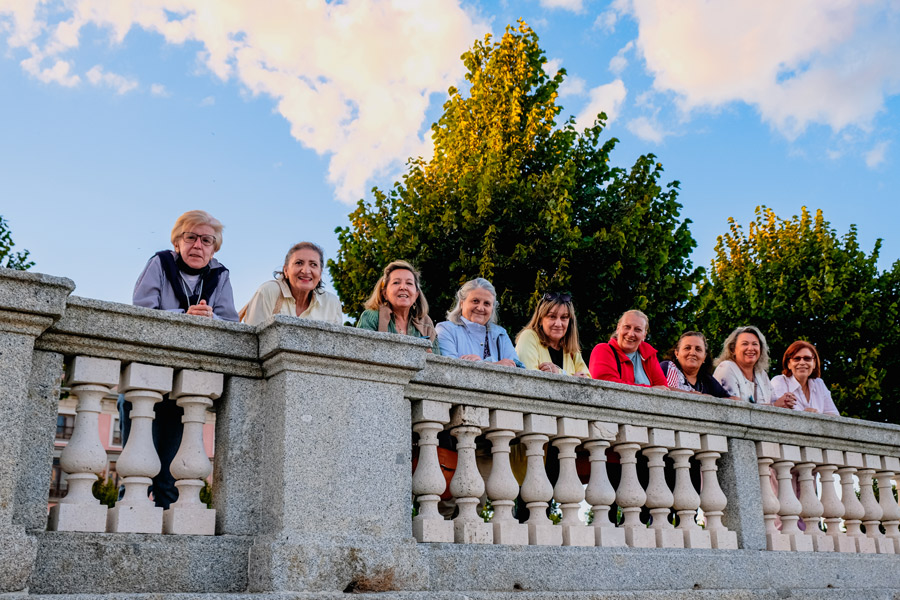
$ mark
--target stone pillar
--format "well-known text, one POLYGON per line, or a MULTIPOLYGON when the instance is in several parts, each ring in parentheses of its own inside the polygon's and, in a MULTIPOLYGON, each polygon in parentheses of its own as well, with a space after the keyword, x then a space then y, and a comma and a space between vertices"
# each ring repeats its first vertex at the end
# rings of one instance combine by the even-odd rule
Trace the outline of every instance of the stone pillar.
POLYGON ((798 527, 799 516, 802 509, 802 506, 794 491, 791 472, 796 462, 801 461, 800 447, 781 443, 781 458, 775 461, 774 466, 778 483, 779 516, 782 522, 781 532, 782 536, 787 536, 790 541, 791 551, 813 551, 813 544, 811 538, 803 534, 798 527))
POLYGON ((557 546, 562 545, 562 530, 554 525, 546 515, 546 511, 552 498, 553 489, 546 473, 544 459, 544 446, 549 440, 549 436, 557 434, 556 418, 544 415, 526 414, 521 442, 526 445, 527 465, 526 475, 521 488, 521 496, 530 512, 527 524, 529 531, 529 544, 557 546))
POLYGON ((626 543, 632 547, 652 548, 656 546, 656 538, 655 533, 647 528, 640 520, 640 512, 646 500, 646 494, 638 479, 636 468, 636 455, 640 448, 648 443, 648 431, 646 427, 627 425, 620 425, 614 449, 620 458, 621 466, 621 476, 616 495, 616 502, 623 511, 623 522, 621 526, 625 531, 626 543))
POLYGON ((885 529, 885 536, 894 546, 894 552, 900 555, 900 506, 893 496, 892 487, 892 481, 900 471, 900 459, 893 457, 883 457, 883 467, 887 470, 879 471, 876 476, 879 488, 879 503, 883 509, 882 524, 885 529))
POLYGON ((412 479, 412 491, 419 504, 419 512, 413 520, 413 534, 418 542, 454 542, 453 524, 445 519, 438 511, 438 503, 447 486, 438 458, 438 434, 450 420, 450 403, 423 400, 413 403, 413 431, 419 434, 418 445, 419 450, 417 466, 412 479))
POLYGON ((759 470, 756 443, 751 440, 736 438, 728 438, 728 452, 722 456, 720 463, 719 482, 725 495, 729 500, 728 509, 723 516, 723 524, 737 534, 739 548, 747 550, 765 550, 767 546, 765 522, 762 507, 763 502, 759 481, 759 470))
POLYGON ((800 516, 805 524, 805 535, 810 537, 815 551, 820 552, 830 552, 834 550, 833 539, 823 533, 819 526, 824 510, 824 505, 819 499, 816 490, 816 478, 813 472, 817 465, 823 463, 824 457, 821 449, 808 447, 801 447, 801 461, 796 465, 796 469, 800 490, 799 500, 801 504, 800 516))
POLYGON ((860 526, 865 515, 865 508, 855 494, 854 477, 858 469, 865 468, 862 454, 854 452, 844 452, 844 466, 836 470, 840 478, 842 492, 841 499, 844 506, 844 522, 847 536, 856 542, 856 550, 860 553, 876 553, 875 541, 865 536, 861 531, 860 526))
POLYGON ((596 546, 615 547, 626 546, 625 534, 623 529, 617 527, 610 522, 608 513, 611 506, 615 501, 616 493, 609 480, 607 468, 606 450, 616 438, 618 433, 618 425, 614 423, 591 421, 588 440, 585 444, 585 448, 590 452, 591 473, 585 496, 586 500, 592 505, 592 510, 594 515, 592 524, 596 546))
POLYGON ((563 516, 559 525, 562 529, 564 546, 594 546, 595 542, 594 532, 578 516, 581 504, 585 497, 585 492, 576 470, 576 455, 575 448, 580 444, 582 439, 588 437, 588 421, 562 417, 557 419, 557 436, 552 443, 559 451, 559 474, 553 497, 560 503, 563 516))
MULTIPOLYGON (((0 419, 5 433, 0 438, 0 535, 0 594, 24 590, 37 554, 35 539, 27 536, 23 526, 14 521, 15 505, 21 474, 18 469, 20 464, 32 464, 26 457, 30 450, 22 448, 25 417, 28 413, 28 390, 33 361, 35 339, 63 315, 68 296, 74 288, 74 283, 67 279, 0 268, 0 419)), ((49 386, 57 383, 48 381, 49 386)))
POLYGON ((728 451, 727 438, 723 436, 704 434, 701 437, 701 452, 696 454, 695 458, 699 460, 701 464, 702 481, 700 497, 700 506, 706 518, 706 530, 710 535, 711 548, 722 549, 738 549, 736 533, 729 530, 723 525, 722 520, 728 501, 719 484, 717 462, 723 453, 728 451))
POLYGON ((74 358, 69 368, 67 380, 71 395, 78 399, 73 435, 60 455, 60 466, 68 475, 68 494, 50 510, 49 529, 59 531, 105 532, 107 519, 107 506, 102 504, 93 496, 92 487, 107 467, 107 455, 99 436, 98 425, 102 399, 118 384, 121 365, 119 361, 79 356, 74 358))
POLYGON ((458 456, 457 468, 450 482, 449 488, 457 505, 458 513, 453 521, 455 542, 471 544, 493 544, 492 534, 493 530, 492 525, 485 523, 479 512, 479 505, 485 490, 485 484, 477 465, 475 453, 475 440, 481 433, 481 428, 489 426, 489 412, 487 408, 466 406, 456 406, 451 410, 450 433, 455 437, 458 456))
POLYGON ((650 510, 652 520, 649 529, 655 533, 657 548, 684 548, 684 536, 681 531, 677 531, 669 520, 670 511, 674 503, 674 496, 665 479, 664 466, 664 457, 675 444, 675 432, 671 430, 659 429, 650 429, 648 446, 644 448, 642 452, 648 459, 649 478, 646 493, 646 505, 650 510))
POLYGON ((675 445, 676 449, 670 452, 675 464, 676 480, 674 494, 674 507, 679 518, 678 530, 684 535, 684 548, 711 548, 711 538, 709 532, 700 528, 696 522, 696 516, 700 503, 700 497, 693 485, 690 478, 690 458, 695 452, 702 449, 700 435, 695 433, 677 432, 675 445))
POLYGON ((524 427, 523 413, 501 410, 491 410, 489 430, 486 437, 491 443, 492 459, 490 473, 486 483, 486 490, 493 507, 494 513, 491 523, 493 530, 493 540, 495 544, 528 545, 528 526, 518 522, 513 516, 512 511, 519 492, 519 486, 511 468, 510 459, 510 441, 515 438, 516 433, 522 431, 524 427))
POLYGON ((266 382, 259 405, 246 408, 258 411, 253 437, 265 440, 256 465, 245 465, 259 472, 259 513, 255 541, 249 552, 248 592, 340 592, 386 581, 395 590, 422 589, 427 572, 412 531, 411 508, 412 487, 411 448, 412 415, 411 402, 423 397, 405 397, 406 386, 426 365, 428 343, 408 336, 379 333, 279 315, 259 328, 259 354, 266 382))
POLYGON ((176 481, 175 485, 178 490, 178 499, 163 514, 163 534, 214 535, 217 511, 206 507, 200 500, 200 492, 212 471, 212 466, 206 453, 203 436, 203 428, 206 422, 207 411, 222 394, 224 378, 222 374, 189 370, 182 370, 177 373, 170 397, 185 410, 182 419, 184 426, 182 441, 169 469, 176 481))
POLYGON ((865 468, 858 471, 860 490, 860 501, 864 508, 863 523, 866 529, 865 535, 874 541, 877 554, 894 554, 894 543, 886 539, 884 535, 880 530, 880 522, 883 516, 883 510, 874 495, 873 482, 876 471, 881 469, 882 465, 880 456, 865 454, 864 459, 865 468))
POLYGON ((762 500, 761 506, 766 526, 767 549, 774 551, 791 551, 790 537, 784 536, 776 527, 776 521, 779 514, 780 506, 779 500, 772 488, 771 477, 771 465, 777 460, 781 460, 781 449, 779 444, 771 442, 757 442, 759 488, 762 500))
POLYGON ((154 502, 148 498, 148 490, 153 478, 160 471, 160 461, 152 439, 152 424, 155 415, 154 408, 172 388, 173 368, 131 363, 122 372, 119 390, 132 405, 130 435, 117 463, 117 472, 123 477, 124 495, 108 513, 107 531, 122 533, 161 533, 163 524, 163 508, 155 506, 154 502))

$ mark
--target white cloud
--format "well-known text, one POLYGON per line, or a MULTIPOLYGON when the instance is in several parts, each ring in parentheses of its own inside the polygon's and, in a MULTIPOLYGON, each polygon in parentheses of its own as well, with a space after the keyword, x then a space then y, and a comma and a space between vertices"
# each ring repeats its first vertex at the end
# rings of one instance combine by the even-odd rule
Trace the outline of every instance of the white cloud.
POLYGON ((553 59, 549 59, 544 63, 543 68, 544 73, 550 77, 554 77, 562 65, 562 59, 555 58, 553 59))
POLYGON ((32 76, 45 83, 55 83, 67 87, 74 87, 80 83, 80 76, 70 73, 72 64, 68 61, 58 59, 54 61, 51 67, 42 68, 40 59, 33 56, 23 60, 20 63, 23 69, 32 76))
POLYGON ((607 10, 597 16, 594 22, 594 28, 599 29, 605 33, 612 34, 615 30, 615 26, 618 20, 618 13, 614 10, 607 10))
MULTIPOLYGON (((362 196, 370 179, 402 165, 408 157, 426 153, 431 144, 428 132, 420 136, 431 95, 458 83, 465 69, 458 56, 489 29, 462 8, 456 0, 349 0, 338 3, 298 2, 294 0, 268 0, 263 6, 242 0, 145 0, 141 2, 115 2, 91 0, 3 0, 0 23, 7 23, 9 47, 27 52, 34 63, 22 65, 31 75, 70 86, 78 83, 65 56, 77 48, 83 28, 106 31, 113 45, 123 42, 127 33, 136 27, 159 35, 170 44, 192 43, 200 47, 199 59, 210 72, 222 80, 236 79, 251 94, 272 97, 278 112, 289 122, 291 134, 307 147, 330 157, 328 176, 341 200, 352 202, 362 196)), ((109 78, 97 79, 122 91, 109 78)))
POLYGON ((215 97, 213 96, 207 96, 200 101, 199 106, 202 107, 207 107, 215 105, 215 97))
POLYGON ((567 75, 558 89, 559 98, 562 98, 576 96, 583 96, 586 92, 586 81, 582 78, 576 75, 567 75))
POLYGON ((869 151, 865 155, 865 163, 870 169, 874 169, 881 165, 885 162, 887 150, 890 144, 888 141, 882 141, 877 144, 869 151))
POLYGON ((582 127, 591 126, 599 113, 604 111, 607 115, 607 124, 612 123, 618 115, 627 94, 626 88, 622 80, 617 79, 612 82, 590 89, 588 103, 576 118, 576 122, 582 127))
POLYGON ((826 150, 826 155, 830 160, 834 161, 839 159, 843 156, 843 152, 841 150, 833 149, 826 150))
POLYGON ((579 13, 583 11, 583 0, 540 0, 540 4, 543 8, 552 9, 563 9, 579 13))
POLYGON ((810 124, 823 124, 838 132, 851 125, 867 131, 878 113, 884 109, 885 97, 900 93, 900 15, 900 4, 892 0, 794 0, 788 2, 749 0, 732 0, 728 2, 649 0, 620 1, 613 9, 619 18, 628 13, 638 24, 636 45, 659 92, 674 92, 679 108, 687 113, 699 109, 713 109, 738 101, 757 107, 762 118, 791 140, 801 135, 810 124))
POLYGON ((164 84, 155 83, 150 85, 150 91, 153 96, 161 97, 166 98, 171 96, 170 92, 167 89, 164 84))
POLYGON ((139 83, 137 81, 112 72, 107 72, 99 65, 94 65, 85 75, 89 82, 95 86, 103 86, 111 88, 118 94, 122 95, 137 88, 139 83))
POLYGON ((614 57, 610 60, 609 69, 614 74, 619 75, 624 71, 628 64, 628 60, 625 55, 634 47, 634 41, 629 41, 624 47, 620 49, 614 57))
POLYGON ((631 120, 627 124, 628 130, 636 136, 643 140, 657 144, 661 143, 668 133, 664 130, 655 117, 651 118, 645 116, 641 116, 631 120))

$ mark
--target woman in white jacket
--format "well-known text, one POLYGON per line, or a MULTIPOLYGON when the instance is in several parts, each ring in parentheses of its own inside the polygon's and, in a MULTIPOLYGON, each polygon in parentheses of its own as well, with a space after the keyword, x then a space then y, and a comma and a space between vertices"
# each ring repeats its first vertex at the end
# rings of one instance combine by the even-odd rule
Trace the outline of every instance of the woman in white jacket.
POLYGON ((805 341, 796 341, 789 346, 784 355, 782 365, 783 369, 782 374, 774 377, 771 382, 775 395, 792 394, 798 399, 793 409, 836 416, 840 414, 836 408, 829 390, 821 378, 821 365, 819 356, 814 345, 805 341))

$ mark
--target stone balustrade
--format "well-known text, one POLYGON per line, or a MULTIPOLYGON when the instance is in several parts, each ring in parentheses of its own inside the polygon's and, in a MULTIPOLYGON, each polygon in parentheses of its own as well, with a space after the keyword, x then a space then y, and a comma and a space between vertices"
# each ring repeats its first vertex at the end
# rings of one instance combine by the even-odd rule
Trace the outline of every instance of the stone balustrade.
POLYGON ((177 597, 290 597, 292 593, 401 592, 407 597, 530 597, 682 599, 703 590, 703 597, 796 598, 893 598, 900 590, 900 506, 889 491, 900 473, 900 427, 462 361, 426 354, 426 341, 279 316, 255 327, 68 296, 74 285, 66 279, 0 270, 0 418, 8 434, 0 437, 0 594, 140 597, 152 593, 177 597), (133 402, 132 432, 118 464, 126 495, 109 511, 89 494, 100 467, 96 423, 99 405, 114 388, 133 402), (163 515, 146 498, 148 481, 157 467, 147 436, 155 405, 165 395, 185 408, 184 438, 172 471, 178 480, 179 500, 163 515), (75 429, 60 464, 70 477, 69 495, 47 516, 47 503, 56 417, 62 382, 77 399, 75 429), (212 468, 202 451, 202 415, 215 410, 216 439, 212 510, 199 503, 197 492, 212 468), (457 465, 448 486, 438 451, 453 442, 457 465), (490 499, 494 516, 485 523, 479 508, 490 499), (546 516, 552 501, 560 507, 558 524, 546 516), (587 506, 594 512, 590 525, 582 517, 587 506))

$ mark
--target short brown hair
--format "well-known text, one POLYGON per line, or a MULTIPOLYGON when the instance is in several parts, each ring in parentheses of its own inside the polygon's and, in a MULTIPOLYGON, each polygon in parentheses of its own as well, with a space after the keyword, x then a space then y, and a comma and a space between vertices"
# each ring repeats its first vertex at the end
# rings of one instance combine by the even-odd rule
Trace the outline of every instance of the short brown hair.
POLYGON ((815 360, 815 364, 811 373, 810 378, 821 378, 821 362, 817 351, 814 345, 806 341, 799 340, 792 343, 785 352, 782 365, 783 367, 782 374, 785 376, 793 376, 792 372, 789 367, 789 361, 802 349, 807 349, 811 351, 815 360))

